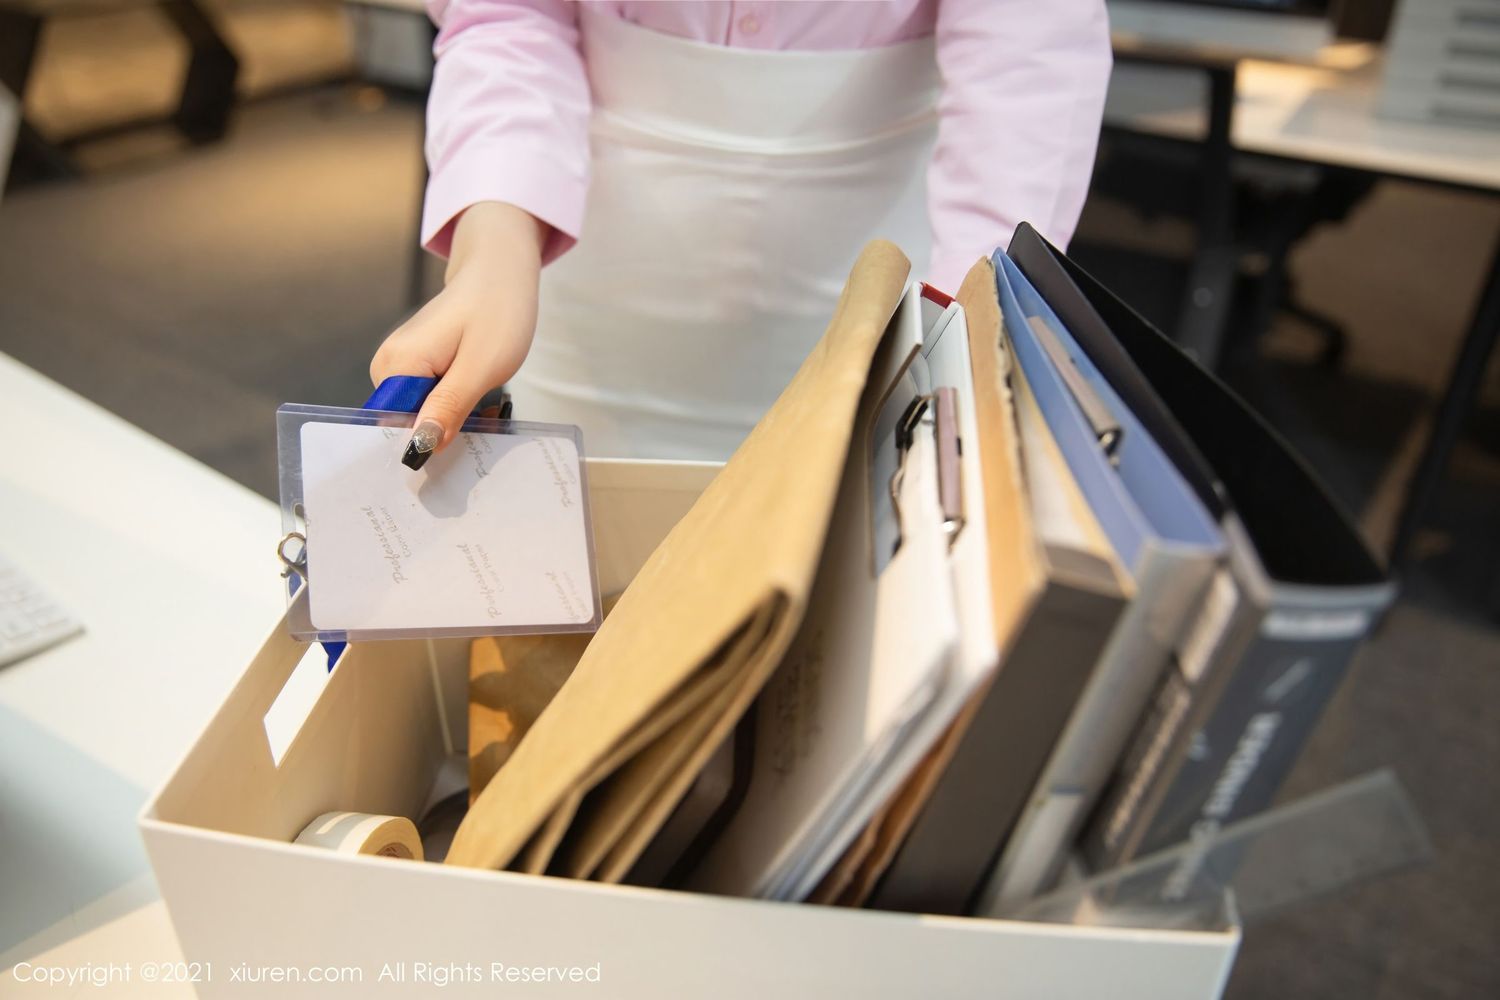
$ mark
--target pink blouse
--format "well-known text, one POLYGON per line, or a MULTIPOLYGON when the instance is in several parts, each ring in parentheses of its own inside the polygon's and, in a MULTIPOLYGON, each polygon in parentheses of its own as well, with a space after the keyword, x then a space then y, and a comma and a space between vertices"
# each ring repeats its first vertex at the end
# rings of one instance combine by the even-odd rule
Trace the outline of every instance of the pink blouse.
MULTIPOLYGON (((644 2, 585 0, 635 24, 685 38, 743 48, 820 50, 878 47, 935 33, 943 89, 939 104, 939 135, 928 178, 929 210, 934 242, 930 281, 952 290, 975 259, 1008 242, 1018 222, 1029 221, 1058 245, 1066 245, 1076 225, 1089 184, 1112 60, 1104 0, 845 0, 841 2, 644 2)), ((579 43, 576 6, 568 0, 426 0, 439 29, 437 63, 428 110, 427 158, 431 169, 422 230, 424 245, 446 257, 455 219, 471 204, 492 200, 516 204, 554 228, 543 257, 550 261, 573 245, 581 226, 588 180, 589 89, 579 43)))

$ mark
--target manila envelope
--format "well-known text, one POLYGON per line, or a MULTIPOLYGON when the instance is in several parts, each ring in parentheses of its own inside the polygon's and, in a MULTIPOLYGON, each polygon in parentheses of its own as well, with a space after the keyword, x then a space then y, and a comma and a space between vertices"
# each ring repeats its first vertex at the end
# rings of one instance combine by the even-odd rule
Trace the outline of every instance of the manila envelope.
POLYGON ((473 640, 470 652, 468 713, 469 801, 471 805, 512 753, 571 673, 591 638, 586 634, 562 634, 484 637, 473 640))
POLYGON ((471 867, 544 871, 561 845, 563 869, 618 879, 629 867, 780 662, 803 616, 838 489, 858 405, 878 346, 905 289, 909 263, 894 245, 876 240, 857 259, 826 331, 779 399, 646 563, 594 637, 558 694, 477 798, 456 834, 446 862, 471 867))
MULTIPOLYGON (((470 648, 468 711, 469 801, 470 805, 502 766, 572 672, 592 636, 578 633, 476 637, 470 648)), ((603 612, 607 617, 618 595, 603 599, 603 612)))

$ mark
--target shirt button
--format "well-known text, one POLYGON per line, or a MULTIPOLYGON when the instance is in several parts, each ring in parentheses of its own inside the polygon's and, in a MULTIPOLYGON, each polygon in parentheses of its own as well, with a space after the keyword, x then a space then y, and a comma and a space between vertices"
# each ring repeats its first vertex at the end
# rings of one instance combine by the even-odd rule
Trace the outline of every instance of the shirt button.
POLYGON ((742 34, 749 36, 757 34, 761 26, 759 19, 753 13, 744 15, 739 22, 739 29, 742 34))

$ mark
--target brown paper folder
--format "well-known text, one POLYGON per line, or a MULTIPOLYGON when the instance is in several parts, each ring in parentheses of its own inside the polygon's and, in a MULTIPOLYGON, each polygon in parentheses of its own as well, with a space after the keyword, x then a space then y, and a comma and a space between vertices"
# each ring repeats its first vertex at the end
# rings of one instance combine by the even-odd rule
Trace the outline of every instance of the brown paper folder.
MULTIPOLYGON (((515 749, 574 669, 592 637, 584 633, 490 636, 477 638, 471 643, 468 704, 469 801, 470 805, 515 749)), ((602 602, 605 617, 610 613, 619 595, 607 595, 602 602)))
POLYGON ((525 868, 540 871, 561 844, 560 866, 610 877, 622 875, 779 663, 803 615, 848 449, 855 413, 883 333, 904 291, 909 262, 893 245, 877 241, 864 249, 851 273, 828 329, 781 397, 643 567, 595 636, 561 691, 475 802, 454 840, 447 863, 505 869, 526 849, 525 868), (658 766, 631 763, 649 749, 658 766), (692 732, 685 751, 676 743, 692 732))
POLYGON ((469 772, 469 800, 471 804, 509 757, 566 680, 588 644, 588 634, 566 634, 484 637, 475 639, 471 645, 468 718, 469 772))

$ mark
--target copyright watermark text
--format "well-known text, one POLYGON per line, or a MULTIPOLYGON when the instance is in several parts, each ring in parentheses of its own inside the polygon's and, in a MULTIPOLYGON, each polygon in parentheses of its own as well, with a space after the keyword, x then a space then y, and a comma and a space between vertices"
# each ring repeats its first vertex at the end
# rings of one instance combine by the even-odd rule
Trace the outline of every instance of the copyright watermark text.
POLYGON ((226 965, 207 962, 149 962, 91 963, 67 966, 21 962, 10 969, 13 981, 36 986, 101 989, 137 983, 208 983, 217 981, 243 985, 342 984, 406 985, 440 989, 449 986, 483 984, 593 984, 603 982, 602 965, 532 965, 504 963, 395 961, 368 968, 358 965, 258 965, 243 963, 226 965))

